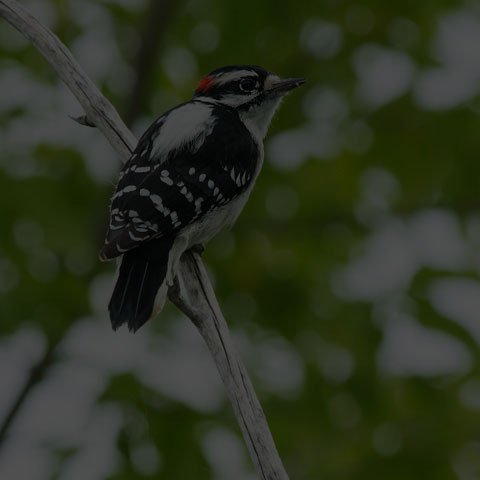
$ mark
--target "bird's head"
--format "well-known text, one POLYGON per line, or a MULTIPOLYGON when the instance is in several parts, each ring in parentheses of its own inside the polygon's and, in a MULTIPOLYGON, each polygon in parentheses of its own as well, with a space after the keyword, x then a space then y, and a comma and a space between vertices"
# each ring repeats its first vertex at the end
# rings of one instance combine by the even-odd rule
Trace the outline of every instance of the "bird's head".
POLYGON ((195 91, 194 98, 223 104, 235 108, 240 107, 251 102, 259 104, 274 99, 278 99, 282 97, 292 89, 304 83, 305 79, 301 78, 283 79, 263 68, 258 66, 246 65, 237 65, 233 66, 228 66, 216 69, 200 80, 195 91))
POLYGON ((282 79, 275 74, 259 66, 247 65, 225 66, 213 71, 203 78, 197 85, 194 96, 194 100, 223 105, 237 110, 246 123, 250 122, 258 131, 259 135, 264 136, 272 117, 282 98, 291 90, 305 83, 305 78, 296 78, 282 79))

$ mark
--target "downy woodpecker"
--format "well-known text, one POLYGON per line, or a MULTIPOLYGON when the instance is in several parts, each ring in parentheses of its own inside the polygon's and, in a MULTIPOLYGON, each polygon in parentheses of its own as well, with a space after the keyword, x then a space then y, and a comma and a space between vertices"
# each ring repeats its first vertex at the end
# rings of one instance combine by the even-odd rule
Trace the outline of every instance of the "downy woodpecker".
POLYGON ((162 309, 165 301, 168 287, 172 286, 181 254, 193 246, 207 242, 223 228, 234 223, 246 202, 263 163, 263 141, 272 118, 284 95, 294 88, 304 83, 305 79, 281 79, 276 75, 258 66, 239 65, 220 68, 211 72, 198 83, 192 100, 173 108, 157 119, 144 133, 131 157, 122 169, 110 209, 110 221, 100 258, 104 261, 121 256, 116 283, 109 305, 110 317, 114 330, 124 323, 134 332, 162 309))

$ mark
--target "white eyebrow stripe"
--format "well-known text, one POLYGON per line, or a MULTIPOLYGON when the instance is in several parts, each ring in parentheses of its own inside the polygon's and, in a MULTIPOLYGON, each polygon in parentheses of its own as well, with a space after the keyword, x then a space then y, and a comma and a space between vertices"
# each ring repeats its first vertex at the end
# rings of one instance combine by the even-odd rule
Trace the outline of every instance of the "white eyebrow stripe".
POLYGON ((251 70, 237 70, 235 71, 229 72, 219 76, 218 78, 215 78, 214 83, 217 84, 222 84, 227 83, 233 80, 242 78, 248 76, 254 77, 256 80, 258 77, 257 73, 256 73, 251 70))

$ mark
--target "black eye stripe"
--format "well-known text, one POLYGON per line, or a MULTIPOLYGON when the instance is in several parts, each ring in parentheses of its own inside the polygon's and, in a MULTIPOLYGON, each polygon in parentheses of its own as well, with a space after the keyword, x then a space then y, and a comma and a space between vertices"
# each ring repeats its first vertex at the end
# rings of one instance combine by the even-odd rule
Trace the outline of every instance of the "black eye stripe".
POLYGON ((243 75, 236 78, 226 79, 222 81, 220 76, 218 82, 209 88, 207 92, 196 91, 194 96, 199 96, 204 95, 214 99, 222 99, 231 95, 234 96, 239 96, 244 99, 246 95, 251 95, 263 91, 263 85, 264 79, 256 75, 243 75))

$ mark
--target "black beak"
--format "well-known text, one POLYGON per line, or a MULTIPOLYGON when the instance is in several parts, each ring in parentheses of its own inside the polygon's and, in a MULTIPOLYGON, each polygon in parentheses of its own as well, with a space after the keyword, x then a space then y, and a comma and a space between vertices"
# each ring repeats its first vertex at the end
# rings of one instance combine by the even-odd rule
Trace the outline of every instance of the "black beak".
POLYGON ((269 91, 273 93, 274 92, 280 94, 284 94, 293 89, 300 86, 306 82, 306 78, 293 78, 289 79, 281 79, 272 85, 269 91))

